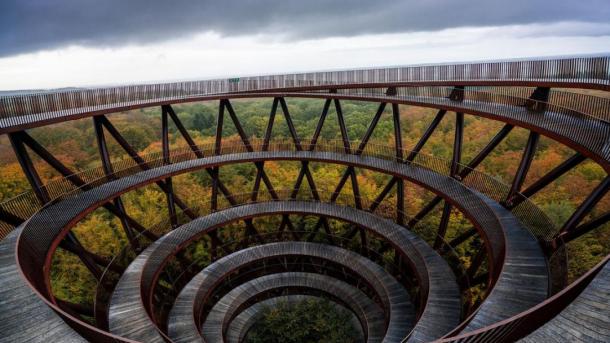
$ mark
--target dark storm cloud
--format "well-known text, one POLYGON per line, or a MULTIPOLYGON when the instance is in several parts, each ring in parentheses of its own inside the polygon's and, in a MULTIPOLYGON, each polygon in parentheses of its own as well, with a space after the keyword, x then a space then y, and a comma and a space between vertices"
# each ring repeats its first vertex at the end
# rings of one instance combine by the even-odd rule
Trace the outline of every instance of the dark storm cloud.
POLYGON ((317 38, 332 36, 350 36, 369 33, 388 33, 438 30, 447 28, 557 22, 562 21, 610 22, 610 0, 402 0, 384 1, 362 0, 242 0, 238 1, 226 0, 213 1, 203 0, 0 0, 0 57, 58 47, 72 44, 90 46, 118 46, 131 43, 148 43, 182 37, 194 33, 212 30, 226 36, 262 33, 280 34, 295 39, 317 38))

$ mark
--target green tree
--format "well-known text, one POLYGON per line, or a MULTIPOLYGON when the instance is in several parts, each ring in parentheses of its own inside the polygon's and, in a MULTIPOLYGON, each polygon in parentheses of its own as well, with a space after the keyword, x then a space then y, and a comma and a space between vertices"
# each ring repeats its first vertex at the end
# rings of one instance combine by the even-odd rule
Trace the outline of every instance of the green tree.
POLYGON ((193 128, 202 133, 206 133, 210 132, 210 130, 215 128, 216 124, 214 115, 211 113, 206 111, 204 112, 196 112, 193 117, 193 121, 192 124, 193 128))
POLYGON ((252 328, 248 334, 245 341, 249 343, 315 343, 319 342, 332 343, 343 343, 361 341, 357 330, 352 324, 351 315, 346 309, 340 310, 329 301, 322 299, 306 299, 295 304, 281 303, 274 307, 267 308, 262 317, 252 328))

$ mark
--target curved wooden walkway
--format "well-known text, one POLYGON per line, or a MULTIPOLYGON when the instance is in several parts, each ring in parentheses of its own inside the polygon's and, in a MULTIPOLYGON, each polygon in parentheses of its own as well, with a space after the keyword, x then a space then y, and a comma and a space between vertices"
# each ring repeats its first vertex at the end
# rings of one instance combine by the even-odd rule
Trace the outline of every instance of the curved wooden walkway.
POLYGON ((197 341, 200 333, 197 326, 195 313, 201 313, 201 305, 209 301, 207 297, 217 284, 221 282, 228 274, 237 269, 271 258, 285 256, 303 256, 319 258, 342 266, 368 283, 378 295, 383 305, 387 309, 389 318, 387 336, 385 325, 385 314, 380 319, 375 315, 379 309, 377 305, 364 307, 360 304, 363 313, 360 317, 368 322, 372 320, 373 326, 377 328, 381 326, 382 330, 372 330, 370 325, 368 337, 370 341, 381 342, 384 336, 403 338, 412 329, 415 323, 415 313, 408 294, 404 288, 390 275, 383 268, 359 254, 338 247, 314 243, 298 242, 282 242, 280 243, 270 243, 241 250, 220 259, 207 267, 190 281, 183 289, 176 300, 168 318, 168 325, 169 335, 175 343, 197 341), (371 309, 371 315, 366 309, 371 309))
POLYGON ((484 196, 480 195, 495 212, 500 219, 506 236, 511 238, 507 240, 507 250, 512 253, 507 255, 500 276, 490 293, 479 307, 462 333, 473 331, 501 321, 526 310, 542 302, 548 297, 549 279, 546 258, 535 239, 509 211, 494 201, 484 196))
POLYGON ((141 277, 141 270, 155 247, 149 246, 133 261, 129 265, 122 275, 113 292, 108 307, 108 315, 109 331, 114 334, 138 341, 150 343, 161 343, 165 342, 164 338, 148 316, 145 310, 142 302, 140 281, 141 277))
POLYGON ((374 93, 367 90, 351 88, 341 90, 337 93, 307 92, 273 92, 254 94, 228 94, 224 98, 289 97, 323 99, 336 99, 375 102, 395 103, 464 113, 488 118, 531 130, 554 139, 571 148, 598 162, 608 171, 610 163, 610 123, 569 109, 559 108, 553 112, 554 107, 550 104, 549 109, 539 112, 529 110, 525 105, 526 99, 516 99, 506 96, 506 103, 498 103, 490 101, 495 95, 502 97, 505 95, 485 92, 465 91, 467 95, 471 92, 474 98, 461 101, 454 101, 447 97, 412 95, 407 93, 401 94, 400 89, 398 95, 387 95, 382 92, 374 93), (482 101, 476 97, 484 98, 489 97, 488 101, 482 101), (514 104, 520 100, 524 104, 514 104))
MULTIPOLYGON (((442 97, 430 97, 401 94, 390 96, 382 94, 367 93, 352 89, 346 89, 340 94, 324 94, 300 93, 284 94, 284 96, 304 97, 309 98, 328 97, 341 99, 397 103, 466 113, 485 117, 511 124, 520 127, 526 128, 557 140, 575 150, 580 152, 605 166, 610 162, 610 123, 591 117, 576 113, 571 114, 548 110, 541 112, 530 111, 524 106, 519 106, 508 104, 466 99, 460 102, 442 97)), ((491 98, 494 93, 489 93, 491 98)))
POLYGON ((533 343, 544 342, 575 342, 590 343, 594 342, 601 343, 610 342, 610 263, 608 262, 578 297, 554 318, 528 336, 521 340, 521 342, 533 343))
MULTIPOLYGON (((57 122, 145 107, 215 99, 278 97, 332 98, 405 104, 465 113, 489 118, 532 130, 559 141, 598 163, 610 173, 610 124, 604 112, 596 118, 548 104, 539 104, 542 109, 528 109, 521 99, 507 95, 464 90, 464 99, 447 96, 434 86, 499 86, 568 87, 610 90, 610 57, 582 57, 541 61, 516 61, 409 67, 283 75, 165 84, 92 89, 13 97, 0 97, 0 135, 57 122), (380 88, 387 88, 390 95, 379 92, 380 88)), ((473 333, 527 309, 544 299, 548 285, 547 269, 539 247, 513 215, 493 201, 452 179, 413 165, 405 165, 370 157, 318 152, 278 151, 274 152, 235 154, 198 159, 135 174, 68 198, 44 208, 16 229, 0 243, 0 342, 79 342, 85 340, 71 328, 96 341, 123 341, 120 337, 112 336, 76 319, 49 302, 51 292, 49 278, 52 255, 65 234, 83 217, 117 195, 172 175, 233 163, 273 160, 313 161, 337 163, 380 171, 418 184, 436 193, 462 211, 473 223, 486 243, 491 279, 497 280, 487 299, 465 323, 462 332, 473 333)), ((399 227, 387 234, 410 259, 421 284, 427 292, 427 303, 411 336, 410 341, 426 341, 455 327, 459 312, 455 304, 459 294, 450 270, 437 254, 420 240, 399 227)), ((603 269, 577 298, 558 315, 529 336, 523 341, 610 341, 609 268, 606 264, 603 269)), ((133 325, 153 325, 147 317, 146 305, 151 292, 140 293, 156 280, 156 274, 170 254, 164 244, 176 248, 201 231, 187 225, 183 237, 172 236, 144 251, 123 276, 126 287, 117 289, 114 295, 122 301, 113 307, 115 315, 132 316, 133 325), (123 301, 142 306, 133 308, 122 307, 123 301)), ((293 213, 296 202, 276 202, 240 206, 236 211, 258 209, 262 216, 265 210, 257 205, 284 207, 281 213, 293 213)), ((373 229, 380 232, 392 226, 376 217, 373 222, 361 215, 373 229)), ((301 206, 330 216, 320 203, 302 202, 301 206)), ((163 340, 154 327, 148 341, 163 340)), ((339 216, 360 215, 341 209, 339 216)))
MULTIPOLYGON (((476 193, 457 181, 450 178, 419 167, 370 157, 324 152, 282 151, 277 152, 260 152, 223 155, 182 162, 145 171, 105 184, 93 190, 82 193, 46 208, 34 216, 23 226, 21 239, 34 249, 22 253, 34 267, 29 272, 38 275, 46 275, 45 256, 52 253, 52 247, 59 236, 73 225, 76 219, 95 209, 105 202, 124 192, 172 175, 193 171, 218 165, 252 161, 275 160, 306 160, 344 164, 376 170, 397 176, 419 184, 442 196, 462 211, 480 231, 488 244, 492 259, 501 266, 505 256, 509 257, 514 253, 511 249, 519 244, 507 244, 507 249, 504 254, 502 245, 513 238, 510 234, 505 236, 504 230, 493 209, 476 193), (45 229, 45 235, 40 234, 41 227, 45 229)), ((506 279, 517 284, 523 280, 506 279)))
MULTIPOLYGON (((233 221, 258 216, 281 214, 309 214, 329 217, 352 223, 370 230, 374 233, 391 241, 413 266, 422 289, 428 290, 426 304, 418 322, 413 330, 413 337, 424 337, 428 340, 436 338, 449 331, 458 324, 460 315, 460 294, 453 273, 445 261, 420 238, 390 220, 382 219, 371 213, 348 207, 325 203, 305 201, 271 201, 244 205, 227 209, 194 220, 170 232, 153 243, 147 250, 154 249, 140 261, 136 262, 137 267, 142 265, 140 285, 153 285, 168 258, 189 242, 217 227, 233 221)), ((142 294, 142 300, 132 301, 128 307, 138 310, 138 318, 147 317, 147 312, 143 304, 148 303, 153 294, 142 294)), ((140 291, 136 283, 123 286, 117 285, 117 289, 132 290, 127 299, 133 299, 140 291)), ((129 316, 114 317, 111 311, 110 320, 118 320, 125 325, 129 325, 129 316)), ((155 327, 151 321, 148 328, 138 327, 133 329, 148 330, 155 327)), ((119 283, 136 281, 121 278, 119 283)))
MULTIPOLYGON (((391 96, 380 93, 368 93, 364 90, 349 88, 337 93, 305 92, 288 92, 280 90, 276 92, 269 90, 263 93, 234 93, 218 94, 189 98, 185 100, 174 102, 187 102, 226 99, 274 97, 333 98, 339 99, 395 103, 466 113, 486 117, 529 129, 557 140, 606 166, 610 161, 610 143, 607 138, 610 134, 610 123, 591 117, 577 113, 564 113, 548 110, 541 112, 530 111, 526 107, 512 104, 514 99, 507 100, 505 104, 468 99, 461 101, 456 101, 443 97, 399 94, 391 96)), ((109 106, 102 110, 83 109, 83 113, 73 113, 69 114, 70 120, 95 115, 125 111, 126 110, 167 104, 169 101, 151 101, 144 104, 109 106)), ((28 115, 19 117, 19 126, 38 126, 53 122, 66 120, 65 114, 55 113, 48 113, 41 115, 28 115)), ((12 124, 5 119, 0 119, 0 130, 10 130, 12 124)), ((487 93, 492 98, 494 93, 487 93)))
POLYGON ((1 282, 0 293, 0 343, 27 342, 46 343, 53 342, 87 342, 70 327, 45 303, 35 294, 22 278, 15 259, 16 239, 21 227, 7 236, 4 240, 0 241, 0 278, 1 282))
MULTIPOLYGON (((382 342, 385 329, 383 314, 377 306, 377 313, 370 312, 376 305, 358 289, 344 282, 328 276, 313 273, 293 272, 282 273, 266 275, 249 281, 233 289, 218 301, 211 310, 203 324, 201 330, 204 342, 225 342, 228 335, 227 329, 238 311, 250 300, 265 292, 286 288, 312 289, 335 297, 342 300, 356 315, 360 317, 367 326, 368 337, 367 342, 374 343, 382 342)), ((400 342, 400 340, 384 340, 384 342, 400 342)))

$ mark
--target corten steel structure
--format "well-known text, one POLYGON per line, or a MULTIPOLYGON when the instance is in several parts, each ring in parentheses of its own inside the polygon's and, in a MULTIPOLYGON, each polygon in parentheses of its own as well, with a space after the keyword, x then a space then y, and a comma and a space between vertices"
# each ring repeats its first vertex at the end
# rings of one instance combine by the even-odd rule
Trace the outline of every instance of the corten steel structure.
POLYGON ((283 299, 328 298, 339 307, 350 310, 363 338, 371 342, 413 342, 610 341, 610 275, 609 256, 573 283, 566 283, 566 244, 610 221, 610 211, 591 219, 590 212, 610 188, 610 176, 606 176, 559 228, 529 198, 589 158, 610 173, 610 98, 560 90, 570 88, 610 92, 610 56, 568 58, 415 66, 266 76, 36 93, 0 98, 0 134, 6 135, 33 190, 0 204, 0 341, 189 342, 241 341, 266 304, 283 299), (78 172, 67 167, 27 132, 30 128, 91 117, 101 160, 100 167, 78 172), (51 261, 58 247, 77 256, 98 282, 94 308, 55 299, 50 282, 51 261), (119 254, 110 258, 87 250, 70 229, 97 208, 104 208, 118 218, 128 241, 119 254), (141 156, 108 118, 107 114, 152 106, 160 106, 162 151, 141 156), (507 184, 476 169, 516 126, 530 131, 515 176, 507 184), (171 105, 197 101, 219 101, 215 143, 197 146, 171 105), (166 196, 169 218, 147 228, 129 215, 120 197, 127 192, 149 185, 157 185, 166 196), (465 114, 503 122, 503 127, 471 161, 462 161, 465 114), (252 138, 243 128, 231 100, 247 98, 273 98, 264 137, 252 138), (549 137, 574 150, 575 154, 524 188, 541 136, 549 137), (212 194, 206 205, 191 209, 174 191, 173 176, 201 170, 212 177, 212 194), (403 146, 399 104, 437 109, 436 115, 414 147, 403 146), (287 98, 324 99, 319 120, 312 137, 300 137, 290 115, 287 98), (342 106, 344 99, 379 103, 361 140, 350 141, 342 106), (450 116, 455 123, 452 159, 444 160, 421 152, 443 118, 450 116), (225 164, 253 163, 256 169, 254 189, 247 193, 235 193, 219 179, 225 164), (265 169, 266 161, 297 161, 302 167, 292 189, 275 189, 265 169), (356 168, 388 174, 390 181, 376 197, 370 199, 360 193, 356 168), (335 188, 318 188, 310 166, 313 161, 346 166, 335 188), (435 197, 417 213, 405 213, 404 194, 409 182, 435 193, 435 197), (369 142, 382 115, 390 111, 394 128, 394 145, 369 142), (477 236, 483 244, 467 268, 460 264, 454 248, 477 236), (452 210, 459 210, 473 228, 448 241, 446 235, 452 210), (187 249, 205 236, 213 263, 206 265, 189 257, 187 249), (33 164, 32 152, 64 177, 44 184, 33 164), (334 111, 342 140, 328 141, 320 138, 323 126, 334 111), (423 218, 439 213, 439 227, 433 232, 426 232, 429 244, 416 234, 423 218), (218 232, 235 223, 243 223, 243 234, 238 241, 222 241, 218 232), (285 117, 290 140, 271 139, 277 115, 285 117), (281 220, 277 231, 261 231, 254 219, 277 215, 281 220), (183 149, 170 149, 169 134, 171 122, 189 146, 183 149), (294 215, 318 217, 314 230, 305 231, 293 223, 294 215), (107 140, 113 139, 131 158, 112 162, 107 140), (233 122, 240 140, 227 142, 222 137, 224 120, 233 122), (486 298, 473 306, 467 298, 471 288, 485 285, 486 298), (329 220, 345 221, 350 229, 342 236, 331 232, 329 220), (349 181, 352 191, 349 196, 341 192, 349 181), (383 201, 395 193, 395 202, 383 201))

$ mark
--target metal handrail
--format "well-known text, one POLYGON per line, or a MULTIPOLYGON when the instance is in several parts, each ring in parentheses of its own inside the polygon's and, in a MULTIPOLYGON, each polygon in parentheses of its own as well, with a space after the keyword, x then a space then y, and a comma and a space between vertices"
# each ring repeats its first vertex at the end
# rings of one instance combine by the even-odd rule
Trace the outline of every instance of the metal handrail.
MULTIPOLYGON (((181 268, 182 272, 175 276, 170 277, 173 281, 163 294, 156 293, 159 297, 154 298, 157 303, 156 308, 163 309, 165 305, 170 305, 174 303, 176 297, 179 293, 184 285, 178 285, 179 280, 185 280, 184 276, 190 277, 187 273, 193 270, 193 267, 197 267, 201 265, 203 260, 199 260, 195 260, 188 266, 181 268)), ((398 266, 385 258, 376 251, 367 248, 366 252, 368 257, 374 256, 379 259, 375 262, 378 262, 380 258, 383 262, 382 266, 387 271, 394 270, 399 271, 398 266)), ((257 234, 254 238, 260 238, 264 239, 265 244, 269 243, 289 241, 300 241, 293 239, 283 239, 278 236, 279 231, 257 234)), ((332 235, 322 232, 316 234, 325 238, 329 238, 343 242, 335 245, 346 248, 345 243, 351 240, 338 235, 332 235)), ((222 250, 225 247, 231 247, 232 245, 246 241, 248 238, 243 239, 237 239, 227 242, 218 248, 222 250)), ((311 231, 300 231, 292 231, 290 233, 311 234, 311 231)), ((263 269, 273 265, 265 263, 263 269)), ((249 268, 248 273, 253 273, 255 269, 249 268)), ((197 268, 196 272, 202 271, 202 268, 197 268)), ((383 310, 387 313, 387 308, 383 310)), ((355 251, 361 253, 363 251, 355 251)), ((231 281, 234 282, 233 278, 231 281)))
MULTIPOLYGON (((494 105, 495 108, 510 106, 525 108, 533 112, 542 113, 554 113, 576 118, 586 118, 590 120, 599 120, 610 124, 610 98, 599 97, 587 94, 558 91, 549 92, 549 99, 545 101, 530 98, 534 89, 521 87, 483 87, 468 89, 449 87, 404 87, 396 88, 392 94, 388 94, 385 88, 373 88, 361 87, 359 88, 350 88, 338 89, 336 93, 345 95, 387 99, 419 98, 423 103, 427 97, 444 101, 452 100, 455 105, 468 100, 494 105), (460 92, 460 100, 452 99, 452 94, 460 92)), ((327 94, 327 91, 321 90, 317 91, 308 91, 308 93, 319 94, 327 94)), ((464 107, 473 106, 465 102, 464 107)))
POLYGON ((556 82, 575 83, 585 87, 589 85, 598 85, 606 87, 610 85, 610 57, 605 56, 562 58, 541 60, 469 63, 465 64, 413 66, 305 73, 232 78, 211 80, 122 86, 115 87, 78 89, 6 96, 0 97, 0 119, 8 119, 26 116, 33 116, 37 119, 70 115, 121 106, 130 106, 162 101, 172 101, 209 95, 272 90, 350 85, 362 85, 437 82, 452 82, 456 83, 478 81, 526 81, 543 83, 556 82))
MULTIPOLYGON (((115 171, 112 175, 106 176, 101 167, 95 168, 64 178, 49 183, 43 186, 53 202, 60 201, 71 194, 96 187, 112 180, 136 173, 143 169, 144 165, 140 165, 130 160, 122 160, 113 164, 115 171), (75 175, 86 181, 85 185, 77 187, 70 181, 75 175)), ((517 197, 521 198, 519 204, 511 210, 538 239, 548 241, 552 239, 557 230, 547 215, 529 199, 518 192, 517 197)), ((499 202, 504 201, 511 187, 497 178, 460 164, 459 171, 465 171, 469 174, 462 180, 458 180, 468 187, 472 188, 499 202)), ((32 190, 0 204, 0 209, 24 218, 30 217, 42 207, 32 190)), ((418 152, 415 159, 411 163, 417 166, 432 170, 443 175, 450 175, 451 162, 443 159, 418 152)), ((198 159, 192 149, 211 157, 214 153, 214 144, 207 144, 201 146, 171 150, 170 159, 172 163, 198 159)), ((393 146, 375 144, 369 142, 360 155, 396 161, 396 152, 393 146)), ((338 140, 319 141, 315 146, 311 146, 307 143, 301 143, 303 150, 310 150, 340 153, 345 153, 343 142, 338 140)), ((273 140, 268 144, 267 151, 296 151, 295 144, 290 140, 273 140)), ((141 156, 148 167, 153 168, 164 165, 161 151, 141 156)), ((247 148, 241 143, 222 146, 221 154, 242 153, 248 153, 247 148)), ((250 140, 252 151, 262 151, 265 145, 263 141, 257 138, 250 140)), ((0 222, 0 233, 7 234, 14 228, 7 223, 0 222)), ((403 156, 409 156, 411 151, 403 150, 403 156)), ((352 142, 351 146, 357 146, 359 142, 352 142)), ((352 153, 358 153, 355 149, 352 153)))
MULTIPOLYGON (((384 146, 387 151, 380 149, 373 149, 374 145, 368 148, 373 150, 365 150, 362 154, 366 156, 380 157, 387 156, 386 158, 390 160, 396 160, 394 147, 384 146)), ((291 141, 283 141, 279 142, 274 142, 270 145, 269 150, 285 151, 288 150, 292 151, 295 150, 294 145, 291 141)), ((322 150, 331 151, 339 153, 344 153, 344 149, 343 142, 337 142, 334 144, 328 143, 317 147, 317 150, 322 149, 322 150)), ((185 160, 191 160, 194 153, 185 149, 179 154, 171 154, 171 162, 179 162, 185 160)), ((246 153, 247 149, 242 145, 229 146, 225 146, 221 152, 222 153, 246 153)), ((449 170, 450 166, 447 161, 444 161, 434 157, 432 160, 441 161, 437 167, 440 170, 449 170)), ((126 171, 121 171, 118 175, 122 172, 127 173, 130 175, 139 171, 142 167, 141 165, 137 165, 126 171)), ((69 197, 86 189, 82 187, 66 194, 62 199, 69 197)), ((252 149, 258 145, 257 141, 253 139, 252 149)), ((421 163, 417 158, 413 163, 414 164, 421 163)), ((303 147, 308 148, 308 144, 304 144, 303 147)), ((159 161, 160 166, 164 164, 159 161)), ((106 180, 100 183, 108 182, 106 180)))

